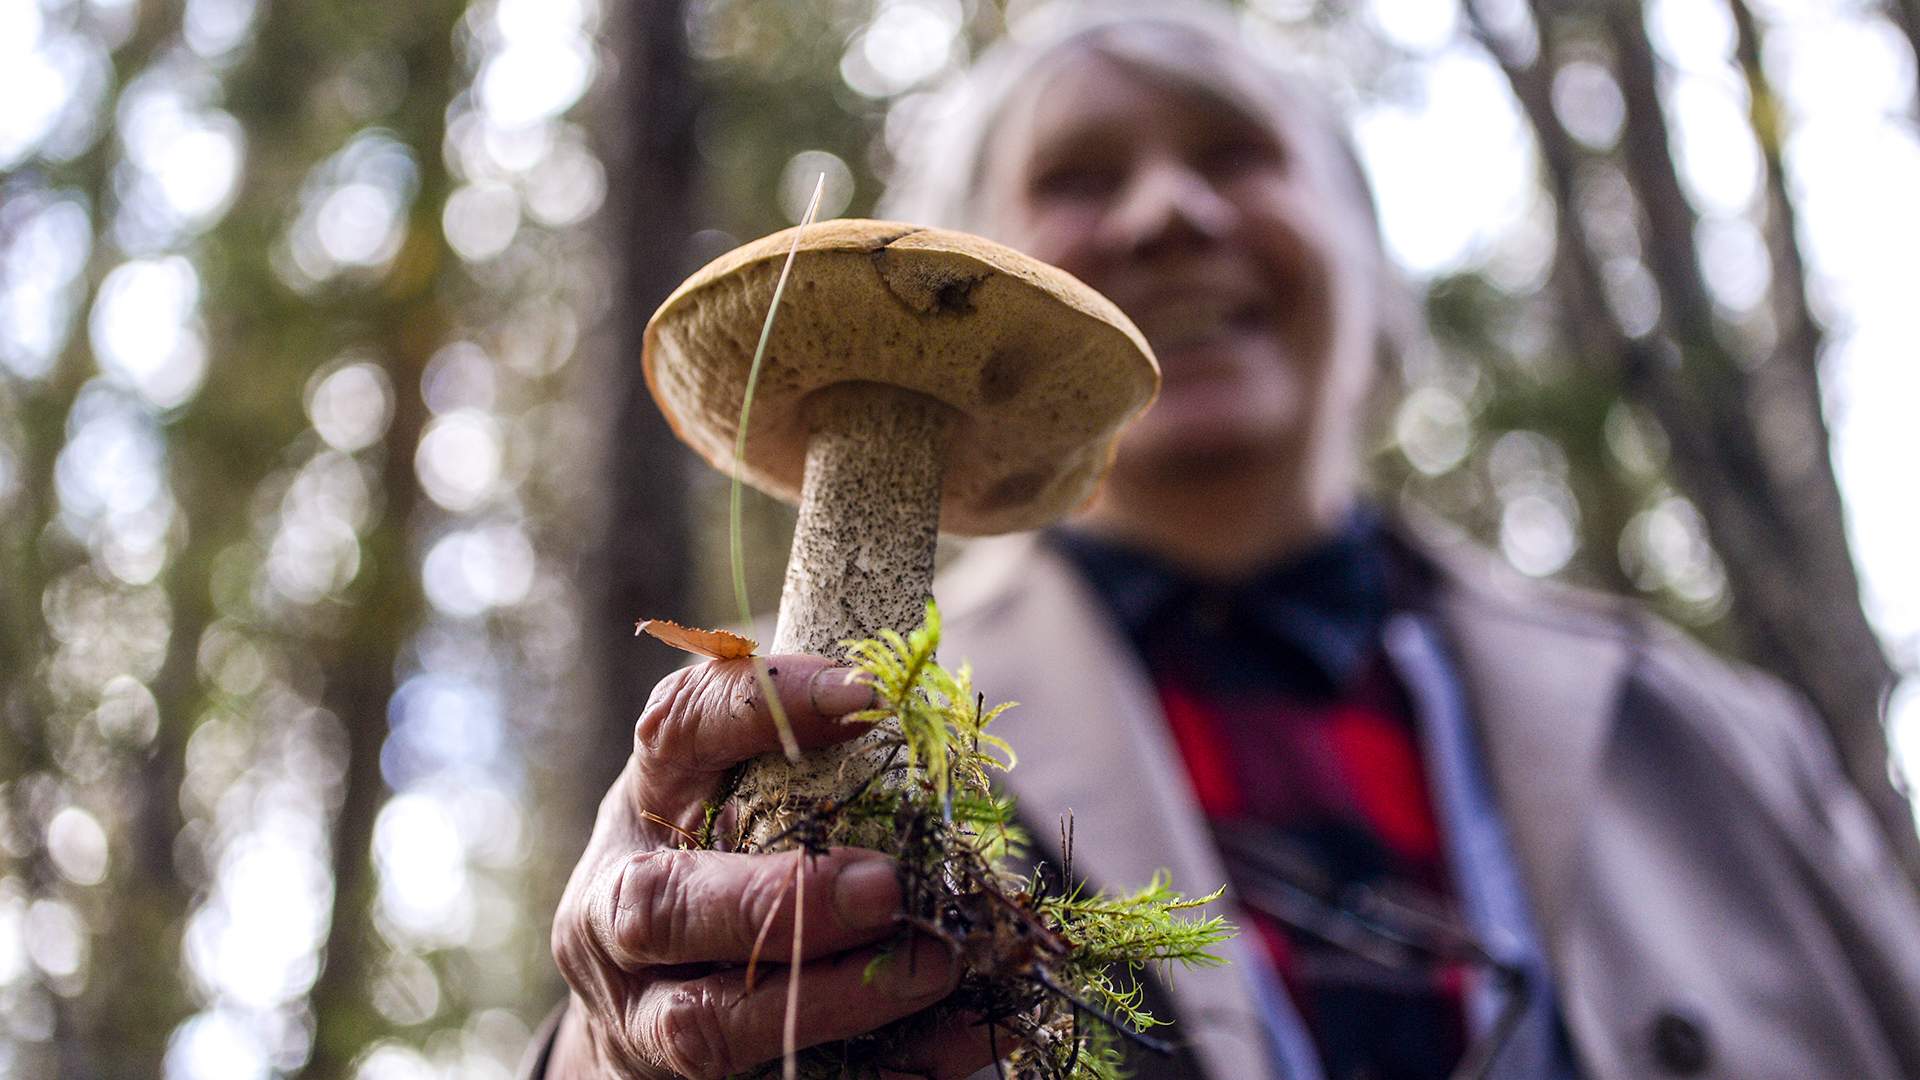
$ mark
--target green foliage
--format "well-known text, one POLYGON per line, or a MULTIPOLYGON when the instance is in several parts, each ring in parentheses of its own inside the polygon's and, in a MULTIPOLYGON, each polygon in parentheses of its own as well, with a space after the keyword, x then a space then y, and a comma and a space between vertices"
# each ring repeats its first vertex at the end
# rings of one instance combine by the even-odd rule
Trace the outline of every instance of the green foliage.
POLYGON ((937 607, 930 601, 923 626, 904 636, 892 629, 882 630, 879 638, 849 643, 848 654, 875 687, 880 706, 853 718, 864 721, 894 720, 900 725, 910 765, 925 770, 947 820, 954 819, 953 794, 956 781, 962 788, 984 793, 989 785, 989 770, 1012 768, 1016 759, 1007 743, 984 730, 992 721, 1016 703, 1003 703, 983 712, 983 702, 972 686, 970 666, 964 665, 951 674, 933 660, 941 632, 937 607), (1007 755, 1004 763, 981 751, 982 744, 1007 755))
POLYGON ((1111 898, 1100 892, 1087 896, 1078 887, 1068 894, 1043 897, 1036 905, 1039 914, 1073 946, 1063 970, 1069 981, 1083 988, 1091 1001, 1140 1031, 1163 1023, 1140 1006, 1143 994, 1138 977, 1147 963, 1176 961, 1188 966, 1212 966, 1224 961, 1209 949, 1233 934, 1233 927, 1221 916, 1191 919, 1186 914, 1222 898, 1225 886, 1202 898, 1186 899, 1173 891, 1169 877, 1163 872, 1134 894, 1111 898), (1114 969, 1121 968, 1121 977, 1116 981, 1114 969))
MULTIPOLYGON (((877 706, 849 718, 875 724, 886 763, 838 801, 804 809, 797 824, 774 845, 820 850, 853 837, 886 836, 882 846, 900 863, 906 917, 896 950, 918 932, 947 942, 962 959, 966 971, 955 993, 935 1013, 982 1016, 992 1024, 1011 1075, 1049 1080, 1114 1080, 1124 1074, 1120 1041, 1164 1022, 1144 1010, 1141 977, 1149 964, 1207 965, 1222 962, 1210 949, 1234 932, 1221 917, 1197 917, 1196 910, 1220 898, 1223 889, 1197 899, 1181 898, 1163 873, 1137 892, 1113 897, 1069 883, 1051 892, 1047 883, 1069 876, 1041 871, 1025 879, 1009 865, 1028 842, 1014 822, 1014 802, 990 790, 992 773, 1014 767, 1012 748, 986 729, 1010 704, 987 708, 966 666, 950 671, 935 659, 941 631, 938 609, 929 603, 923 626, 906 634, 887 629, 873 639, 848 643, 848 656, 875 690, 877 706)), ((924 1016, 836 1046, 806 1051, 797 1062, 801 1076, 863 1075, 920 1032, 924 1016)), ((868 967, 869 976, 898 953, 891 950, 868 967)))
MULTIPOLYGON (((1113 1029, 1098 1023, 1081 1023, 1071 1017, 1065 1036, 1038 1053, 1051 1075, 1077 1080, 1121 1080, 1133 1074, 1127 1065, 1120 1037, 1113 1029)), ((1016 1054, 1016 1069, 1024 1064, 1016 1054)))

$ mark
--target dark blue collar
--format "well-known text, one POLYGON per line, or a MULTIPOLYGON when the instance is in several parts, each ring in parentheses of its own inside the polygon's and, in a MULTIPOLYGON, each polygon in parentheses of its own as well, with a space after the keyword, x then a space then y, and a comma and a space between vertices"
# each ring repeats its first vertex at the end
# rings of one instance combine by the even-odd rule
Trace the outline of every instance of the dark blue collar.
POLYGON ((1376 652, 1390 605, 1392 546, 1378 510, 1363 505, 1336 532, 1308 550, 1232 582, 1196 580, 1159 556, 1067 529, 1053 530, 1048 538, 1069 557, 1111 607, 1130 638, 1150 663, 1173 659, 1203 678, 1233 669, 1252 677, 1251 681, 1314 696, 1336 693, 1354 680, 1376 652))

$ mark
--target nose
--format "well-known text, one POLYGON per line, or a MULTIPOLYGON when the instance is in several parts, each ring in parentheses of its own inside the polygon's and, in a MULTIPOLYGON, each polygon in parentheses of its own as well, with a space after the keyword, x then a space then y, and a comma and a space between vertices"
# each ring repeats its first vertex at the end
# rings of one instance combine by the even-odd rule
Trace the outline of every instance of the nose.
POLYGON ((1227 236, 1235 224, 1236 211, 1207 178, 1183 161, 1164 157, 1147 162, 1137 169, 1106 219, 1109 238, 1117 246, 1138 257, 1149 258, 1157 254, 1206 246, 1227 236))

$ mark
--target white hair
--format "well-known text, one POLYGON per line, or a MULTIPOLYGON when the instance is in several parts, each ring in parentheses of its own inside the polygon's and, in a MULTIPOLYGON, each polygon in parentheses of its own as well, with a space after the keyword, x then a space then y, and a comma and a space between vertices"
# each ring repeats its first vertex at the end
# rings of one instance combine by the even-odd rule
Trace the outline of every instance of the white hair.
POLYGON ((1309 129, 1331 141, 1355 196, 1377 227, 1377 216, 1367 180, 1345 131, 1321 96, 1306 89, 1300 74, 1284 67, 1277 50, 1260 50, 1249 44, 1246 27, 1227 9, 1209 1, 1170 5, 1163 2, 1150 8, 1137 4, 1055 2, 1021 22, 1018 32, 994 45, 967 71, 915 106, 915 113, 902 118, 913 127, 900 148, 892 180, 878 203, 877 215, 915 223, 979 231, 976 200, 990 139, 1021 92, 1043 78, 1068 53, 1092 53, 1203 92, 1267 123, 1276 124, 1282 111, 1310 116, 1309 129))

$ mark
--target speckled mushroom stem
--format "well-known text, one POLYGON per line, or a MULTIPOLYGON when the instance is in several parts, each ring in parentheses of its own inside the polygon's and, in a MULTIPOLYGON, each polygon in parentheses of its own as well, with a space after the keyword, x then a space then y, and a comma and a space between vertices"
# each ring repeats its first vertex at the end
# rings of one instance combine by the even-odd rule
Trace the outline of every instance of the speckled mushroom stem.
MULTIPOLYGON (((916 392, 862 381, 822 389, 808 401, 809 439, 797 522, 771 651, 841 656, 844 641, 871 637, 884 627, 906 632, 921 625, 931 591, 947 440, 957 415, 952 408, 916 392)), ((790 827, 797 811, 823 799, 845 795, 884 763, 879 730, 857 740, 805 754, 797 765, 771 754, 749 763, 736 790, 744 811, 742 840, 757 850, 790 827)), ((877 845, 884 837, 884 829, 869 840, 877 845)))
POLYGON ((920 625, 931 589, 947 435, 956 414, 950 407, 913 391, 872 383, 848 383, 821 390, 807 403, 811 429, 800 502, 772 651, 840 655, 843 641, 870 637, 884 627, 904 632, 920 625))

